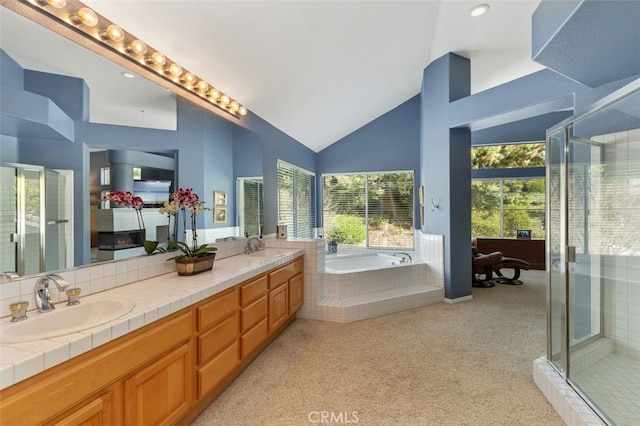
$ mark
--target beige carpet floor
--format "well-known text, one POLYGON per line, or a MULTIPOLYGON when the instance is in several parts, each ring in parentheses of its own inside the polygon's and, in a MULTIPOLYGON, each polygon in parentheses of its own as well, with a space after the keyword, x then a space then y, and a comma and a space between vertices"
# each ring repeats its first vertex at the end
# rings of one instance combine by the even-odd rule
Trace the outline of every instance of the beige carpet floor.
POLYGON ((532 365, 534 359, 545 353, 546 337, 545 276, 543 271, 524 271, 522 286, 498 285, 492 288, 473 288, 473 301, 455 304, 438 304, 348 324, 341 324, 299 319, 290 325, 193 424, 198 425, 278 425, 289 426, 323 424, 396 425, 564 425, 562 421, 533 382, 532 365))

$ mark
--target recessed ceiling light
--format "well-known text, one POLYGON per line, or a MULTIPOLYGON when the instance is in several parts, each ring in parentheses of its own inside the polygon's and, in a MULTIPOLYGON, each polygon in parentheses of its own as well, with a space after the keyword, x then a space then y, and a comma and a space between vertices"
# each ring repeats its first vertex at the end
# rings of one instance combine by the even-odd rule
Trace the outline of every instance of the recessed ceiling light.
POLYGON ((126 78, 133 79, 135 78, 135 74, 134 74, 130 72, 121 72, 121 75, 126 78))
POLYGON ((474 6, 470 11, 470 15, 473 17, 478 17, 484 14, 489 10, 490 6, 487 4, 481 4, 474 6))

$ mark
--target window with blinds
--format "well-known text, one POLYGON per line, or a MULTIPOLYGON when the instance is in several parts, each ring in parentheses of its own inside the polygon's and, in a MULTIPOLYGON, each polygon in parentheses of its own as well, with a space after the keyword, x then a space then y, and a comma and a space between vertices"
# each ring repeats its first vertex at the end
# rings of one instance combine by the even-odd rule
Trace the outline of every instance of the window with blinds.
POLYGON ((278 160, 277 167, 278 205, 278 225, 287 225, 287 234, 288 238, 314 238, 315 216, 315 175, 308 171, 280 160, 278 160))
POLYGON ((239 219, 240 235, 250 236, 259 235, 263 221, 263 182, 262 178, 238 178, 238 189, 239 195, 238 199, 240 203, 239 210, 239 219))
POLYGON ((413 249, 414 245, 414 198, 414 175, 412 171, 400 172, 380 172, 356 174, 343 174, 323 175, 323 223, 325 238, 330 241, 335 241, 339 244, 377 248, 394 248, 413 249))

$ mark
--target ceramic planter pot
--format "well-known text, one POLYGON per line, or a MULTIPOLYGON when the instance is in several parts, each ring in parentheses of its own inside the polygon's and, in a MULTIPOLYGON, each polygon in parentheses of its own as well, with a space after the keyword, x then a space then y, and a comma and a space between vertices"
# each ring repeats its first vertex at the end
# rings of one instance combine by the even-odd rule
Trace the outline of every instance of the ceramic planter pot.
POLYGON ((184 276, 188 276, 211 270, 213 266, 215 258, 215 253, 210 253, 206 255, 198 257, 191 258, 185 257, 175 260, 176 265, 176 269, 179 275, 184 276))

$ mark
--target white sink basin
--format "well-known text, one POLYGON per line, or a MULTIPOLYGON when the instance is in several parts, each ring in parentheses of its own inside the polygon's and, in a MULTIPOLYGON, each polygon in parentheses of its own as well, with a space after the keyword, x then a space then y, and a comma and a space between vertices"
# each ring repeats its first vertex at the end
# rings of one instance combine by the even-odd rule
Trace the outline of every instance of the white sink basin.
POLYGON ((46 313, 40 313, 33 311, 28 314, 28 319, 18 322, 3 322, 0 331, 0 343, 18 343, 50 338, 74 333, 101 325, 116 319, 130 312, 135 307, 135 302, 112 300, 96 300, 87 302, 81 301, 79 305, 69 306, 62 304, 56 305, 56 309, 46 313))
POLYGON ((280 249, 273 249, 267 248, 269 249, 263 249, 253 253, 249 254, 250 257, 277 257, 282 256, 290 252, 290 250, 280 249))

